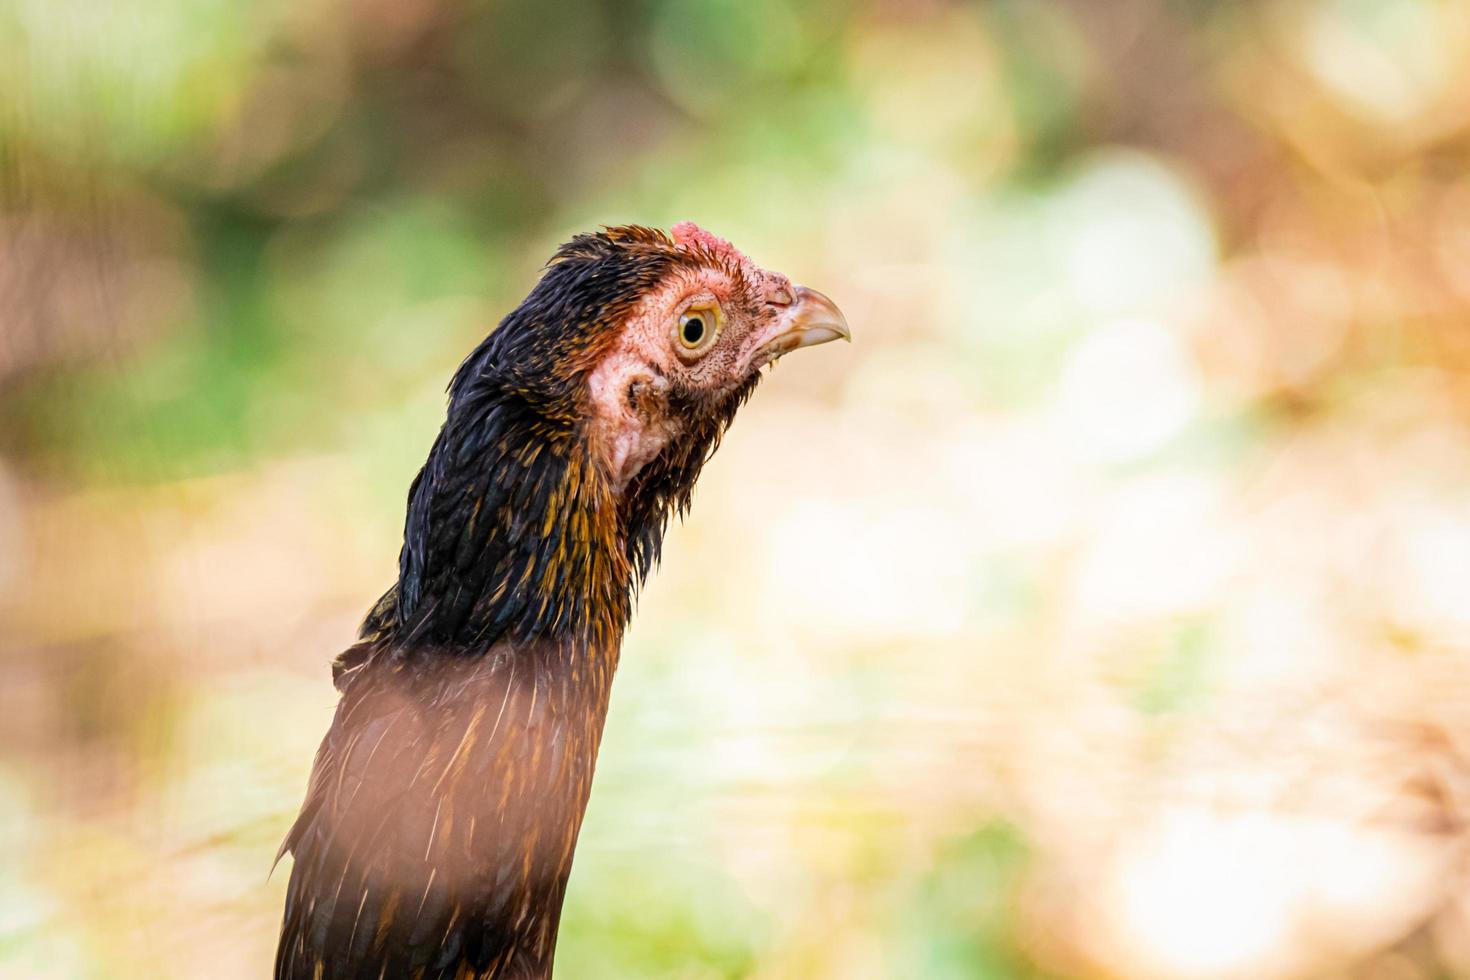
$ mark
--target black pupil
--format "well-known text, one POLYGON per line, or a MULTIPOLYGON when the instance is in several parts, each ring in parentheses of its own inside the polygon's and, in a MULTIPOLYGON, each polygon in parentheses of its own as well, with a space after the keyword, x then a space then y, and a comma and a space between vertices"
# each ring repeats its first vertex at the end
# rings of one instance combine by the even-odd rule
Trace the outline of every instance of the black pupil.
POLYGON ((693 345, 699 343, 704 335, 704 323, 701 317, 694 316, 685 320, 682 327, 682 335, 686 344, 693 345))

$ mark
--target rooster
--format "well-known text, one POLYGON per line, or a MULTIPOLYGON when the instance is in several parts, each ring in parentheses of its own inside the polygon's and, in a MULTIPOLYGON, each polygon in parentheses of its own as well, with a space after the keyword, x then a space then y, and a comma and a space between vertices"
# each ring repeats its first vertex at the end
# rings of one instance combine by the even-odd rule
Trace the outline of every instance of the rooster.
POLYGON ((280 850, 294 856, 275 968, 276 980, 549 978, 562 902, 589 793, 613 677, 635 593, 658 559, 667 521, 688 509, 695 480, 767 364, 797 348, 850 337, 844 317, 828 298, 754 264, 729 243, 686 221, 667 232, 629 225, 576 236, 556 251, 530 295, 463 361, 449 387, 447 418, 409 492, 397 581, 367 615, 358 641, 333 663, 340 704, 316 758, 304 805, 280 850))

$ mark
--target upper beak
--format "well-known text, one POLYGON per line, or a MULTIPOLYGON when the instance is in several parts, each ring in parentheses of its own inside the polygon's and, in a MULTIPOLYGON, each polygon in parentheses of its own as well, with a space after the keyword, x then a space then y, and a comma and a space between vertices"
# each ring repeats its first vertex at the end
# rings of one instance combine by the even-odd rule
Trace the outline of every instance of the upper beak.
POLYGON ((799 285, 795 290, 794 299, 786 314, 782 318, 775 334, 757 348, 752 364, 752 368, 758 368, 798 348, 816 345, 839 339, 851 341, 851 333, 845 318, 833 301, 818 291, 799 285))

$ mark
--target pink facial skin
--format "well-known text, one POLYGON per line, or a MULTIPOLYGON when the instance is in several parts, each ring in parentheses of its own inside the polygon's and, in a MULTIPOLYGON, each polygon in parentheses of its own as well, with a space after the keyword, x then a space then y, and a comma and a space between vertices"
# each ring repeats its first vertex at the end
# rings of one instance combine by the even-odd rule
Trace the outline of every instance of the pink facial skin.
POLYGON ((688 221, 673 226, 672 235, 677 247, 697 253, 704 260, 694 267, 678 267, 631 312, 614 344, 592 371, 588 384, 593 415, 593 444, 612 487, 619 491, 679 432, 683 422, 664 411, 671 386, 720 394, 738 387, 765 362, 759 349, 787 327, 796 292, 788 277, 761 268, 727 241, 688 221), (724 320, 717 336, 697 352, 686 351, 675 335, 680 316, 692 306, 717 303, 724 320))

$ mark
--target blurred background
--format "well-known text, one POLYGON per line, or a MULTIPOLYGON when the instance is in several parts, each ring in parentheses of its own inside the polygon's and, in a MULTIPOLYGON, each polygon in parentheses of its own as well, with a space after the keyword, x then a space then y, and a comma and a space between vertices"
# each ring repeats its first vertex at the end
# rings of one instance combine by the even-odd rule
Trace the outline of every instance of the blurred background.
POLYGON ((445 382, 463 354, 525 293, 556 242, 602 223, 696 220, 844 306, 857 341, 793 357, 764 385, 703 477, 692 517, 674 532, 628 638, 562 930, 558 976, 578 978, 1439 978, 1470 975, 1470 12, 1459 0, 816 0, 0 0, 0 977, 266 977, 287 875, 267 876, 336 700, 327 666, 394 574, 406 490, 443 416, 445 382))

